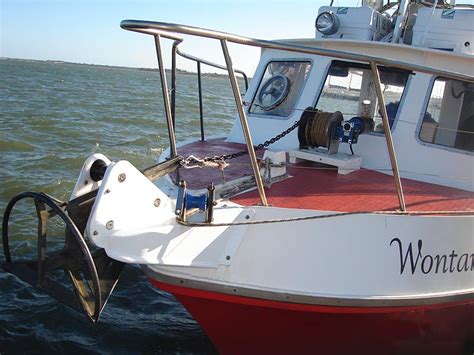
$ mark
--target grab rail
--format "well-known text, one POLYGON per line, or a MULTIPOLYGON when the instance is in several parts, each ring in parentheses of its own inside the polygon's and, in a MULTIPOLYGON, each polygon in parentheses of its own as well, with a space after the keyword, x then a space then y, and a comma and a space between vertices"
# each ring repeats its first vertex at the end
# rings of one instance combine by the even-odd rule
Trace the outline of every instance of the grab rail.
MULTIPOLYGON (((182 57, 197 63, 198 87, 200 122, 201 140, 205 141, 203 107, 202 95, 201 72, 201 64, 203 64, 223 70, 228 70, 225 66, 215 63, 190 55, 179 50, 178 46, 183 40, 182 38, 168 33, 169 32, 156 30, 155 32, 155 36, 159 36, 163 38, 169 39, 174 41, 172 47, 172 62, 171 85, 171 102, 170 107, 171 121, 174 130, 176 124, 175 120, 176 102, 176 73, 177 69, 176 62, 176 55, 180 55, 182 57)), ((234 71, 243 76, 246 92, 248 89, 248 76, 242 71, 234 68, 234 71)), ((171 140, 169 145, 173 147, 171 140)))
MULTIPOLYGON (((174 123, 175 102, 176 88, 176 84, 175 80, 176 76, 176 54, 182 57, 195 62, 197 66, 198 86, 199 110, 200 117, 200 121, 201 141, 205 141, 203 108, 201 74, 201 64, 207 65, 216 68, 223 70, 227 70, 226 67, 219 64, 208 61, 207 60, 190 55, 179 50, 177 47, 181 41, 177 42, 176 40, 176 45, 173 45, 172 54, 172 79, 172 83, 171 100, 173 121, 174 123)), ((248 89, 248 79, 247 75, 242 70, 234 69, 235 72, 243 76, 246 92, 248 89)))
MULTIPOLYGON (((440 69, 435 67, 383 58, 347 51, 336 50, 277 41, 264 40, 249 38, 228 33, 189 26, 162 22, 158 22, 135 20, 125 20, 120 23, 122 28, 128 30, 153 35, 162 34, 163 32, 170 33, 175 33, 215 39, 245 45, 256 47, 288 51, 308 54, 319 55, 355 61, 362 61, 368 63, 373 62, 380 65, 437 75, 452 79, 465 81, 474 82, 474 75, 468 75, 449 70, 440 69)), ((425 50, 420 49, 420 53, 423 54, 425 50)), ((452 55, 445 52, 446 55, 452 55)))
MULTIPOLYGON (((419 57, 415 59, 418 63, 411 63, 353 52, 330 49, 319 47, 312 47, 299 44, 254 39, 221 32, 194 27, 160 22, 155 22, 132 20, 124 20, 121 24, 122 28, 155 36, 158 41, 161 34, 171 32, 220 40, 222 47, 239 117, 260 198, 262 205, 268 206, 252 140, 245 111, 242 106, 240 92, 228 49, 227 43, 231 42, 249 46, 324 56, 349 60, 366 62, 370 64, 372 75, 376 85, 378 101, 384 106, 384 100, 380 80, 378 66, 385 66, 431 74, 462 81, 474 82, 474 76, 448 70, 443 65, 442 61, 431 66, 423 65, 426 53, 420 49, 419 57)), ((400 205, 400 210, 405 212, 406 210, 400 176, 386 110, 382 110, 383 125, 389 155, 400 205)), ((176 41, 173 50, 177 53, 177 46, 176 41)), ((198 71, 200 76, 200 65, 198 61, 198 71)))

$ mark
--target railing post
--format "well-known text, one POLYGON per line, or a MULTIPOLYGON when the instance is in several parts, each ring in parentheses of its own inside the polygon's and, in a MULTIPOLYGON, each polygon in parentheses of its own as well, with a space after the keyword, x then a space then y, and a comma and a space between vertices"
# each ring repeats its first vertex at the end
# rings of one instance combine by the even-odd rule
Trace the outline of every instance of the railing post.
POLYGON ((176 119, 175 115, 176 101, 176 66, 177 46, 178 46, 180 42, 178 41, 174 41, 172 47, 172 62, 171 83, 171 113, 172 117, 173 127, 176 127, 176 119))
POLYGON ((163 95, 164 107, 167 121, 168 131, 170 142, 170 158, 177 156, 176 144, 175 133, 170 105, 169 94, 168 89, 165 69, 162 54, 160 39, 160 35, 158 34, 154 36, 158 62, 161 82, 162 93, 163 95))
POLYGON ((250 159, 256 183, 262 205, 268 206, 263 184, 259 169, 253 144, 245 112, 243 108, 242 100, 238 83, 236 78, 228 48, 226 39, 222 39, 220 40, 232 88, 234 97, 238 112, 250 159))
POLYGON ((379 104, 385 136, 393 174, 395 181, 398 198, 399 200, 400 210, 404 212, 406 211, 404 196, 400 178, 397 160, 393 143, 389 121, 387 113, 380 80, 380 75, 376 63, 373 61, 370 62, 371 69, 379 104))
POLYGON ((205 141, 204 128, 203 108, 202 95, 201 74, 201 64, 198 60, 197 63, 197 67, 198 85, 199 105, 200 120, 201 140, 201 141, 205 141))

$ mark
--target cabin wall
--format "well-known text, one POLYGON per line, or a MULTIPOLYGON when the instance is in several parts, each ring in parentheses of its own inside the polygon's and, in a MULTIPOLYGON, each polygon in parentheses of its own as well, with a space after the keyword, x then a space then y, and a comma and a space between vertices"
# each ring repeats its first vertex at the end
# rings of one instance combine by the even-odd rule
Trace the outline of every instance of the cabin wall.
MULTIPOLYGON (((418 137, 422 119, 428 102, 434 77, 423 73, 417 73, 411 76, 403 94, 399 110, 392 129, 392 133, 400 171, 402 177, 466 190, 474 191, 474 156, 470 153, 423 142, 418 137)), ((310 60, 312 64, 311 71, 300 98, 290 116, 286 119, 250 114, 247 107, 248 120, 254 145, 260 144, 285 130, 298 120, 306 107, 315 105, 319 96, 332 60, 331 58, 269 50, 263 50, 261 60, 245 98, 245 102, 251 103, 260 83, 261 78, 268 62, 272 60, 310 60)), ((353 146, 355 153, 362 157, 362 167, 368 169, 379 170, 384 173, 391 174, 391 168, 384 134, 371 133, 360 136, 358 144, 353 146)), ((295 130, 269 147, 269 149, 277 151, 287 151, 299 148, 297 134, 295 130)), ((240 122, 238 117, 228 137, 228 141, 244 143, 240 122)), ((349 145, 340 143, 339 151, 350 154, 349 145)))

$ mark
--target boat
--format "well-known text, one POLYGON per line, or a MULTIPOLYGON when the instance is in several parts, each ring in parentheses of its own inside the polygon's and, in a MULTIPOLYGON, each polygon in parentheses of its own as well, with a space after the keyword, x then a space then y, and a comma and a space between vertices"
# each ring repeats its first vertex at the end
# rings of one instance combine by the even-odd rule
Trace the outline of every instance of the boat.
POLYGON ((474 105, 474 7, 455 3, 402 0, 387 3, 363 0, 359 7, 322 6, 315 20, 315 38, 267 41, 184 25, 138 20, 123 20, 121 28, 154 37, 170 146, 155 165, 140 171, 128 161, 112 161, 97 152, 86 159, 68 203, 42 192, 23 192, 12 199, 5 210, 2 232, 5 261, 2 268, 97 321, 126 264, 138 264, 153 285, 174 295, 197 321, 221 354, 255 353, 473 354, 474 350, 474 105), (206 138, 200 73, 203 65, 227 70, 237 112, 232 130, 222 136, 206 138), (176 109, 176 59, 178 55, 196 63, 199 84, 200 138, 176 143, 175 128, 181 124, 176 109), (18 200, 34 200, 38 217, 38 257, 32 261, 12 257, 8 219, 18 200), (183 36, 220 41, 226 65, 217 64, 180 51, 183 36), (250 82, 246 74, 233 67, 229 43, 261 48, 260 60, 250 82), (46 249, 48 220, 61 218, 65 226, 64 246, 58 250, 46 249), (164 66, 162 42, 172 40, 170 86, 164 66))

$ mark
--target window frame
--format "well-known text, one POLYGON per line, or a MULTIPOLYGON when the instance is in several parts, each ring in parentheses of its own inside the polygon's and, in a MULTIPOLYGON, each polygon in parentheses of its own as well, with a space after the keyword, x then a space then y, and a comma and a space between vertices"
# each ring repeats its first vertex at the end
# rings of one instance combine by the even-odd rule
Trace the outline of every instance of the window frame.
MULTIPOLYGON (((370 65, 366 63, 360 62, 348 61, 337 59, 331 59, 325 70, 324 80, 322 80, 316 97, 312 106, 315 110, 316 109, 322 94, 323 89, 329 74, 330 69, 334 62, 340 62, 347 63, 351 66, 355 68, 359 68, 371 70, 370 65)), ((407 93, 412 80, 416 73, 412 71, 404 70, 396 68, 384 67, 389 70, 398 71, 409 73, 408 74, 407 82, 400 97, 400 101, 399 108, 394 118, 393 123, 390 130, 394 132, 398 122, 407 93)), ((378 137, 384 137, 386 133, 377 131, 371 131, 366 134, 371 135, 378 137)))
MULTIPOLYGON (((427 92, 425 96, 421 111, 419 116, 418 121, 415 132, 415 139, 419 144, 430 148, 434 148, 455 153, 459 153, 470 156, 474 156, 474 151, 469 151, 457 148, 439 144, 431 142, 427 142, 423 141, 420 137, 422 127, 425 114, 427 111, 428 107, 434 87, 434 85, 437 79, 451 80, 455 80, 438 75, 436 76, 432 76, 429 83, 427 92)), ((465 82, 461 80, 457 80, 457 81, 465 82)))
POLYGON ((290 58, 271 58, 265 62, 262 73, 261 74, 258 83, 247 108, 246 112, 249 117, 256 117, 265 119, 269 119, 283 121, 289 120, 292 117, 296 110, 296 108, 300 102, 302 96, 300 94, 290 112, 287 116, 283 116, 271 114, 265 114, 250 112, 251 107, 255 101, 262 84, 265 74, 270 63, 277 62, 290 62, 309 63, 310 67, 308 75, 301 88, 301 94, 305 91, 305 87, 309 78, 312 74, 313 69, 314 65, 314 60, 311 58, 297 58, 294 57, 290 58))

